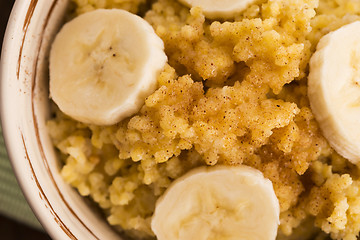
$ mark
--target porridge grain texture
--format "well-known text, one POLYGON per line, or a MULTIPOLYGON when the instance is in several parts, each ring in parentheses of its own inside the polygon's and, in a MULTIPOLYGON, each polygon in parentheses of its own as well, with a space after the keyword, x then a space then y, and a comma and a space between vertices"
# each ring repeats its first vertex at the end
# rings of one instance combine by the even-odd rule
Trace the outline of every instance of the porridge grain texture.
POLYGON ((77 14, 100 8, 122 8, 135 13, 143 10, 144 16, 164 42, 169 62, 158 78, 158 89, 146 99, 144 106, 137 114, 113 126, 101 126, 87 125, 74 121, 56 109, 56 116, 47 123, 50 134, 63 162, 61 173, 64 179, 79 191, 82 196, 89 197, 102 208, 110 224, 136 237, 154 237, 150 227, 151 218, 157 199, 173 181, 196 166, 221 164, 232 165, 244 164, 258 169, 271 180, 280 204, 280 225, 277 239, 294 239, 298 236, 322 239, 329 234, 334 239, 355 240, 360 230, 360 191, 359 168, 337 154, 328 144, 322 135, 311 111, 307 94, 308 62, 322 36, 346 24, 360 19, 360 2, 356 0, 281 0, 260 1, 251 6, 232 21, 210 21, 205 18, 200 8, 188 8, 173 0, 146 1, 142 0, 74 0, 77 14), (145 5, 151 8, 144 11, 145 5))

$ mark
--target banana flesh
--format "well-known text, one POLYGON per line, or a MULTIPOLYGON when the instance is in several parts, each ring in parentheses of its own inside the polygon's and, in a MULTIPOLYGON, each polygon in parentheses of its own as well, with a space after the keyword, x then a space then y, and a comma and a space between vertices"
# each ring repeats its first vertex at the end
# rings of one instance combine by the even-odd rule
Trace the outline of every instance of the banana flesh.
POLYGON ((312 110, 326 139, 333 148, 340 154, 355 164, 360 161, 360 40, 360 20, 342 27, 337 30, 326 35, 319 41, 316 51, 310 61, 310 73, 308 79, 308 94, 312 110))
POLYGON ((274 192, 271 181, 263 177, 261 172, 250 167, 244 166, 217 166, 213 167, 202 167, 196 168, 174 182, 157 202, 151 225, 153 231, 156 235, 158 240, 186 240, 190 239, 205 240, 213 240, 217 239, 230 240, 237 240, 241 239, 248 240, 274 240, 277 234, 277 230, 279 223, 279 205, 278 200, 274 192))
POLYGON ((223 19, 228 19, 233 18, 244 10, 249 6, 255 2, 257 1, 255 0, 201 0, 179 0, 180 2, 189 7, 199 7, 202 9, 205 16, 212 19, 218 18, 223 19))
POLYGON ((50 54, 50 67, 49 71, 50 79, 50 96, 63 112, 75 119, 88 124, 107 125, 116 123, 138 111, 143 104, 146 97, 154 91, 157 85, 157 76, 164 66, 167 60, 164 50, 164 45, 162 41, 155 33, 150 24, 140 17, 123 10, 115 9, 110 10, 100 9, 79 16, 65 24, 54 40, 50 54))

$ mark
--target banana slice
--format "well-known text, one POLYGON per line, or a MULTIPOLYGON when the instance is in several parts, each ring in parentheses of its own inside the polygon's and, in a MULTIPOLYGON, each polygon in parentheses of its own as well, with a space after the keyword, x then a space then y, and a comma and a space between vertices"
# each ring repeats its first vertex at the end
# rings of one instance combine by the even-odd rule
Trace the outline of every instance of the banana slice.
POLYGON ((159 240, 187 240, 191 239, 204 240, 214 240, 218 239, 227 240, 237 240, 241 239, 246 240, 254 239, 259 240, 274 240, 277 234, 277 230, 279 223, 279 204, 270 180, 264 178, 261 172, 255 169, 245 166, 216 166, 214 167, 200 167, 193 170, 178 179, 169 187, 165 193, 157 202, 151 225, 153 231, 159 240))
POLYGON ((65 24, 54 40, 50 54, 50 96, 63 112, 77 120, 90 124, 107 125, 116 123, 138 111, 144 102, 145 98, 154 91, 157 85, 157 76, 164 66, 167 60, 164 50, 164 45, 162 41, 155 33, 150 24, 140 17, 123 10, 116 9, 110 10, 102 9, 83 14, 65 24))
POLYGON ((256 2, 256 0, 201 0, 179 0, 180 2, 189 7, 199 7, 202 9, 205 16, 212 19, 219 18, 226 19, 233 18, 247 8, 251 4, 256 2))
POLYGON ((325 137, 333 148, 340 154, 355 164, 360 161, 360 22, 358 21, 353 23, 346 25, 335 31, 328 34, 322 38, 318 44, 317 49, 310 61, 310 72, 308 80, 308 94, 312 110, 316 118, 325 137))

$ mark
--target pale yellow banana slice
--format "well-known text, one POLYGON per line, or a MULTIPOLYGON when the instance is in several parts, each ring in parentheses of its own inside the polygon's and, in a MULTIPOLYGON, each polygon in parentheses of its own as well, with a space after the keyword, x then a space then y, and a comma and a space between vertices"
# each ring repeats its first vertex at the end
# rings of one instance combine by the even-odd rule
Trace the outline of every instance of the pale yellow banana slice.
POLYGON ((102 9, 83 14, 65 24, 54 40, 50 54, 50 96, 63 112, 77 120, 90 124, 107 125, 116 123, 137 112, 144 102, 145 98, 154 91, 157 85, 157 76, 167 61, 162 40, 156 35, 150 24, 140 17, 123 10, 106 10, 102 9))
POLYGON ((179 0, 180 2, 189 7, 199 7, 202 9, 205 16, 212 19, 218 18, 227 19, 233 18, 238 14, 240 13, 252 4, 256 2, 256 0, 179 0))
POLYGON ((308 80, 308 95, 310 100, 311 108, 316 118, 325 137, 333 148, 340 154, 355 164, 360 161, 360 22, 358 21, 344 26, 339 29, 324 36, 318 44, 317 49, 310 61, 310 72, 308 80))
POLYGON ((274 240, 277 234, 277 230, 279 223, 279 205, 278 200, 274 192, 271 181, 263 177, 262 173, 255 169, 245 166, 216 166, 214 167, 200 167, 193 170, 175 181, 159 199, 156 204, 156 208, 152 220, 151 227, 158 240, 187 240, 191 239, 202 240, 274 240))

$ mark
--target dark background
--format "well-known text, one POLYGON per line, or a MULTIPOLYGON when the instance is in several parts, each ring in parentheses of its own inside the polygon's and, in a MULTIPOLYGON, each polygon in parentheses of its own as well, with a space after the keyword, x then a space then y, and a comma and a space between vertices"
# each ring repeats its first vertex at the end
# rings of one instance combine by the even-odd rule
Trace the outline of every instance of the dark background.
MULTIPOLYGON (((5 240, 49 240, 50 238, 46 233, 39 231, 20 223, 10 219, 0 214, 0 239, 5 240)), ((16 0, 0 0, 0 51, 2 45, 4 34, 6 27, 7 21, 9 17, 11 9, 15 1, 16 0)), ((25 0, 23 1, 29 1, 25 0)))

